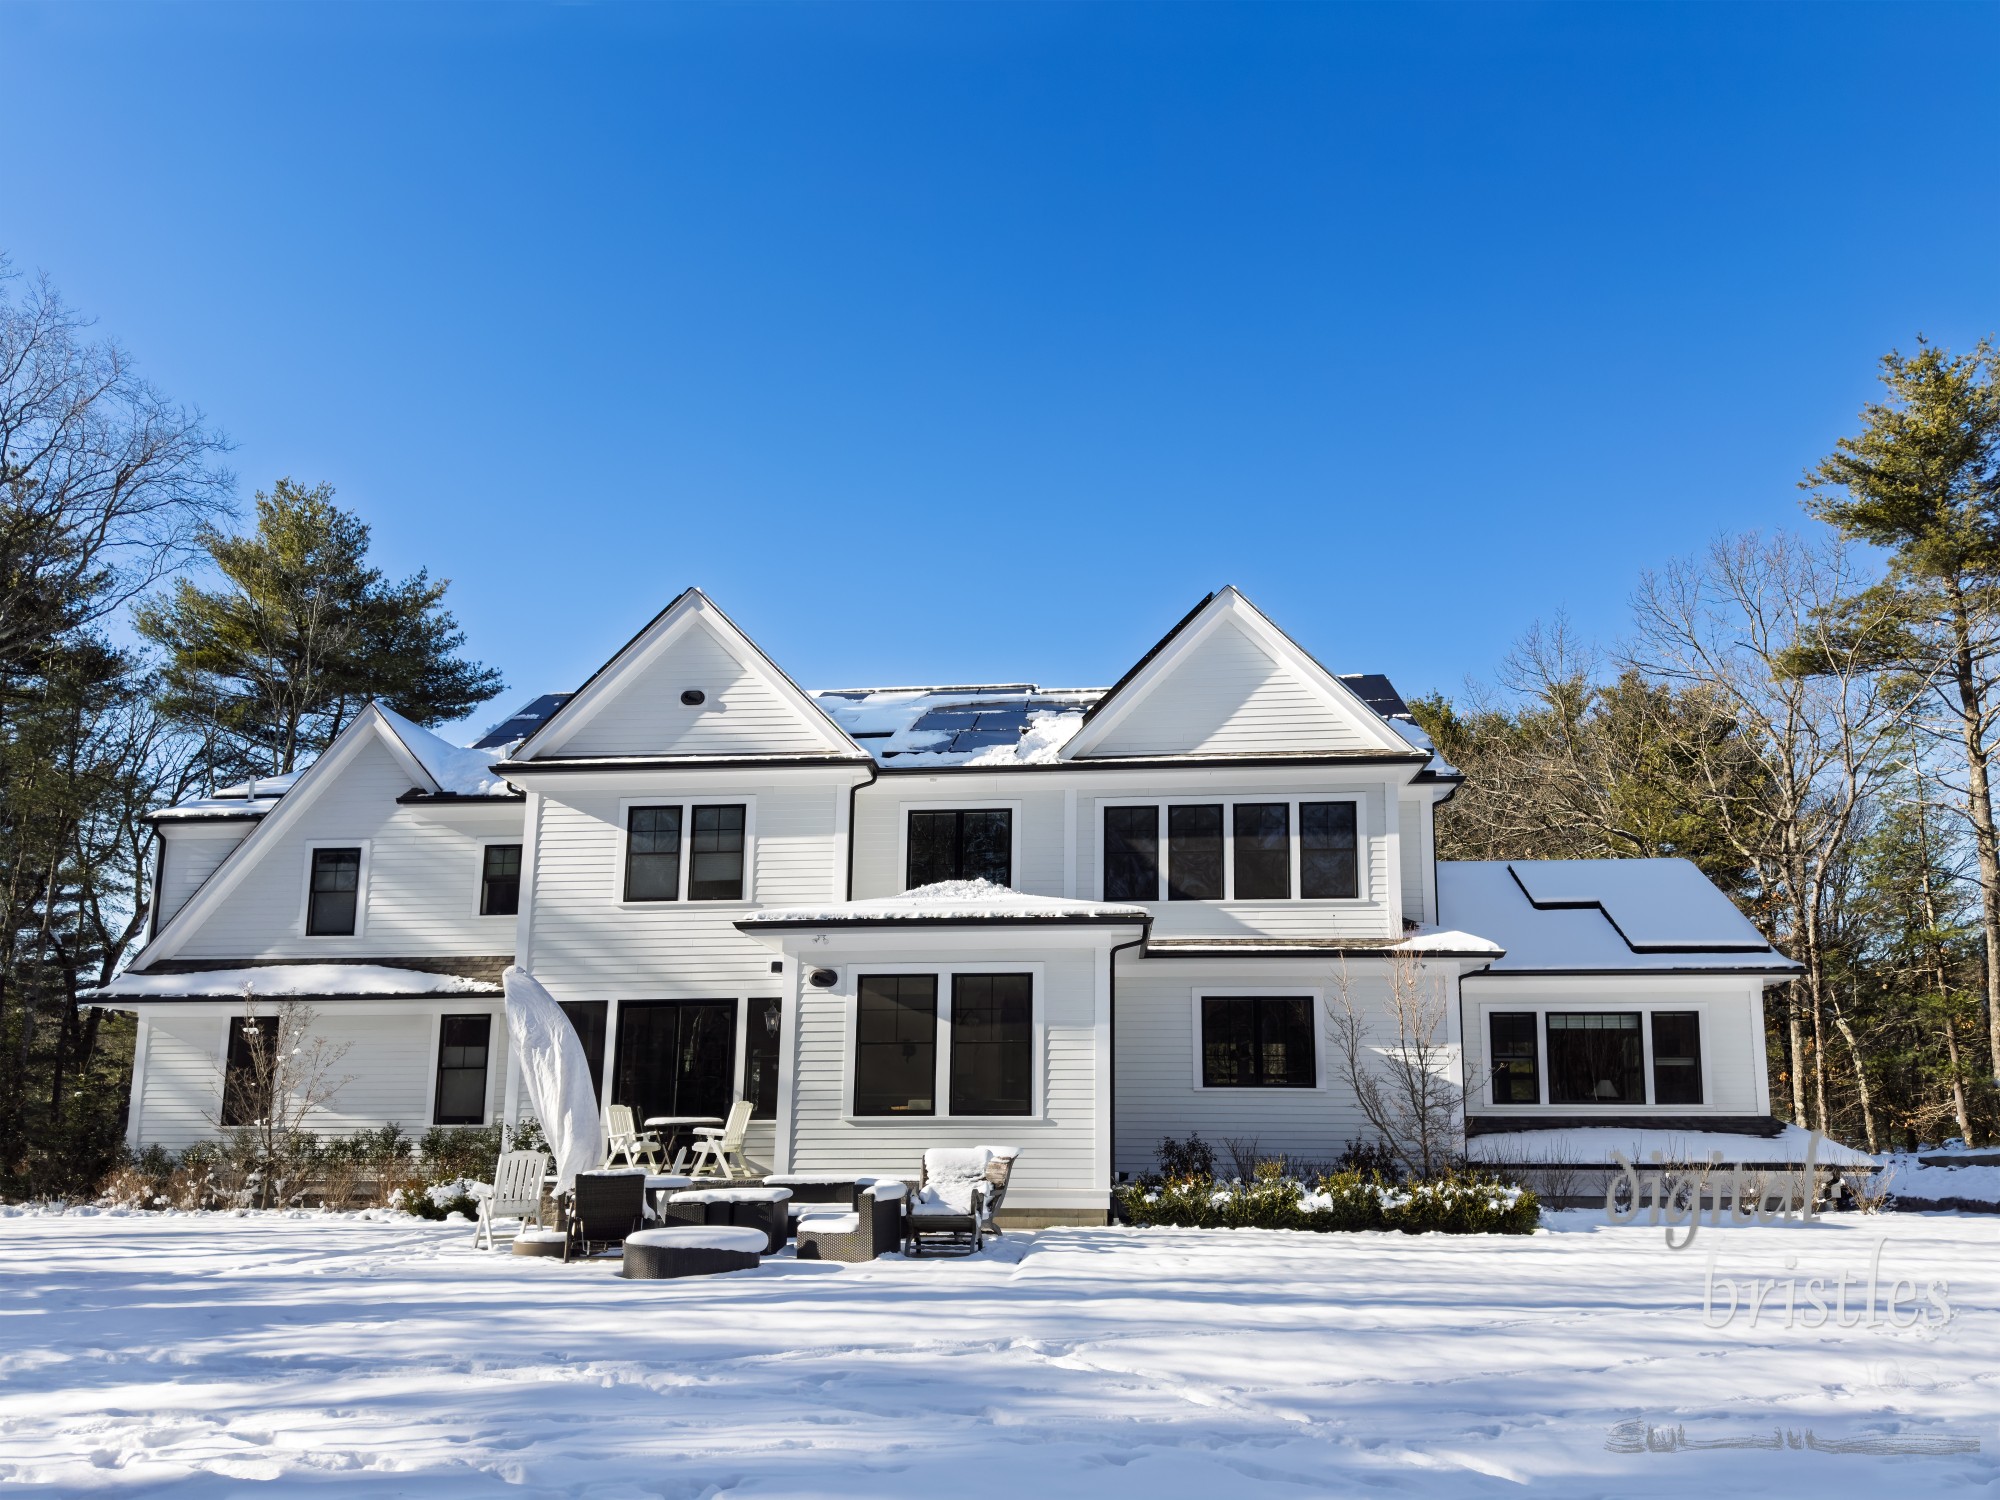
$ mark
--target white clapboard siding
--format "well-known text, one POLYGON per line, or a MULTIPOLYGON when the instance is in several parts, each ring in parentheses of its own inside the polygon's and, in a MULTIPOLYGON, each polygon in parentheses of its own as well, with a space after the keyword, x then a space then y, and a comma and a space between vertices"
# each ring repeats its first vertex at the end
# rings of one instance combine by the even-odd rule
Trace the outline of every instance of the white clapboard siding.
MULTIPOLYGON (((564 801, 545 799, 536 846, 532 971, 561 1000, 748 998, 779 993, 774 950, 734 928, 752 903, 673 902, 621 905, 620 794, 563 789, 564 801)), ((754 863, 752 896, 756 906, 834 900, 833 836, 837 802, 846 792, 821 783, 783 786, 722 778, 711 773, 688 781, 703 796, 728 796, 733 785, 754 787, 754 863)), ((645 799, 668 801, 688 793, 650 788, 645 799)))
MULTIPOLYGON (((1345 784, 1303 777, 1287 783, 1197 785, 1167 793, 1179 800, 1194 797, 1241 800, 1357 796, 1361 804, 1357 825, 1366 863, 1365 899, 1349 902, 1216 902, 1162 901, 1152 904, 1155 937, 1364 937, 1389 935, 1395 928, 1395 916, 1389 896, 1389 862, 1384 820, 1386 803, 1382 783, 1345 784)), ((1164 796, 1157 786, 1077 796, 1078 822, 1076 833, 1077 893, 1081 899, 1101 899, 1101 806, 1154 801, 1164 796)))
POLYGON ((1374 746, 1350 713, 1335 707, 1293 667, 1279 662, 1231 620, 1218 624, 1148 690, 1087 753, 1093 757, 1187 753, 1236 754, 1366 749, 1374 746))
POLYGON ((483 844, 490 840, 520 841, 524 806, 517 801, 448 809, 397 805, 396 797, 409 789, 410 773, 378 739, 369 739, 336 782, 324 788, 273 841, 246 852, 257 864, 175 952, 176 958, 322 958, 352 962, 375 956, 437 956, 508 953, 514 945, 515 919, 477 915, 483 844), (352 937, 305 936, 302 925, 312 843, 347 842, 368 845, 363 931, 352 937))
MULTIPOLYGON (((1647 1012, 1654 1010, 1694 1011, 1699 1014, 1704 1086, 1702 1105, 1661 1107, 1666 1113, 1751 1115, 1764 1112, 1759 1097, 1761 1048, 1765 1045, 1758 1016, 1756 983, 1738 978, 1686 978, 1598 977, 1583 983, 1543 983, 1532 977, 1513 978, 1475 978, 1463 985, 1462 1006, 1468 1078, 1477 1081, 1468 1103, 1469 1113, 1484 1113, 1493 1107, 1482 1082, 1491 1076, 1488 1016, 1492 1011, 1647 1012)), ((1500 1112, 1510 1117, 1549 1114, 1569 1116, 1590 1112, 1591 1106, 1572 1105, 1510 1106, 1500 1112)))
POLYGON ((254 824, 235 822, 212 826, 170 827, 164 830, 158 897, 160 907, 155 928, 170 920, 196 892, 226 856, 243 840, 254 824))
POLYGON ((814 728, 798 705, 787 701, 760 670, 750 670, 726 649, 704 623, 697 619, 655 657, 618 686, 617 694, 584 720, 573 733, 557 738, 548 752, 557 756, 702 754, 715 755, 828 751, 825 731, 814 728), (706 700, 698 707, 683 706, 680 695, 689 689, 702 691, 706 700))
POLYGON ((1406 798, 1399 801, 1399 811, 1402 915, 1407 919, 1425 923, 1434 922, 1435 916, 1428 911, 1431 853, 1423 838, 1423 813, 1421 803, 1406 798))
POLYGON ((1064 894, 1064 792, 1036 775, 952 776, 947 778, 885 777, 857 793, 855 817, 855 898, 860 899, 897 894, 906 889, 905 825, 912 810, 964 808, 977 805, 1016 804, 1013 888, 1029 893, 1059 897, 1064 894))
MULTIPOLYGON (((1045 1037, 1044 1118, 955 1121, 949 1118, 847 1119, 843 1115, 851 1059, 847 1029, 848 1003, 840 994, 808 989, 801 1003, 794 1094, 797 1139, 791 1170, 917 1175, 926 1148, 1008 1144, 1023 1148, 1009 1183, 1009 1206, 1104 1208, 1103 1193, 1092 1189, 1099 1146, 1096 1115, 1095 954, 1070 950, 1021 949, 1000 953, 970 949, 950 962, 970 966, 1042 965, 1045 1037)), ((869 972, 867 961, 847 964, 849 975, 869 972)), ((942 1026, 939 1045, 948 1045, 942 1026)))
MULTIPOLYGON (((498 1002, 485 996, 436 1002, 413 1002, 406 1013, 389 1012, 378 1002, 368 1002, 365 1010, 345 1009, 337 998, 317 1002, 310 1035, 326 1047, 325 1079, 332 1090, 324 1105, 308 1114, 304 1128, 323 1134, 344 1134, 394 1123, 419 1136, 433 1124, 439 1016, 484 1013, 492 1017, 487 1076, 486 1124, 498 1121, 504 1109, 508 1043, 505 1019, 498 1002)), ((185 1010, 156 1010, 149 1015, 140 1094, 139 1143, 177 1149, 222 1135, 219 1119, 222 1071, 229 1028, 241 1007, 204 1006, 185 1010)))
MULTIPOLYGON (((1160 1140, 1198 1134, 1217 1151, 1219 1172, 1227 1176, 1233 1169, 1224 1140, 1255 1141, 1257 1154, 1303 1164, 1332 1162, 1350 1142, 1371 1136, 1350 1090, 1338 1080, 1328 1047, 1324 1012, 1336 999, 1332 965, 1270 960, 1223 965, 1120 959, 1116 992, 1116 1167, 1132 1174, 1155 1171, 1160 1140), (1195 1081, 1200 1052, 1193 1001, 1198 990, 1254 992, 1263 986, 1276 993, 1314 987, 1322 991, 1322 1017, 1316 1040, 1323 1087, 1202 1089, 1195 1081)), ((1388 987, 1379 966, 1351 965, 1348 994, 1365 1015, 1385 1015, 1388 987)))

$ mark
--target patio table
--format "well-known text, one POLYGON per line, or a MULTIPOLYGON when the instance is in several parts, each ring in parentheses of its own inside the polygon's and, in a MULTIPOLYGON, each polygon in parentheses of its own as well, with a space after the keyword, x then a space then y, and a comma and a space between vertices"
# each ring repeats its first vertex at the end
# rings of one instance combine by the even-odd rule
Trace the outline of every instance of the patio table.
POLYGON ((669 1166, 677 1171, 681 1164, 682 1148, 678 1144, 679 1135, 698 1126, 722 1127, 726 1123, 723 1118, 712 1116, 654 1116, 643 1120, 643 1128, 649 1131, 666 1131, 663 1141, 669 1166))

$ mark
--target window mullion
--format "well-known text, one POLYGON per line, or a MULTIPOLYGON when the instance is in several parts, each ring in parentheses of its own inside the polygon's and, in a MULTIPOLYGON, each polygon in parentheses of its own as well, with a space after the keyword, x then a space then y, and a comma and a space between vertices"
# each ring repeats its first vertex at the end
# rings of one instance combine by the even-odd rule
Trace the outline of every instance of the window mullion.
POLYGON ((1237 842, 1234 824, 1234 799, 1224 799, 1222 803, 1221 832, 1223 847, 1223 887, 1221 899, 1226 903, 1235 899, 1235 873, 1237 842))
POLYGON ((956 975, 953 971, 943 970, 937 974, 937 997, 934 1009, 934 1023, 936 1042, 934 1049, 934 1117, 949 1118, 955 1113, 950 1089, 952 1056, 954 1048, 953 1009, 953 986, 956 975))

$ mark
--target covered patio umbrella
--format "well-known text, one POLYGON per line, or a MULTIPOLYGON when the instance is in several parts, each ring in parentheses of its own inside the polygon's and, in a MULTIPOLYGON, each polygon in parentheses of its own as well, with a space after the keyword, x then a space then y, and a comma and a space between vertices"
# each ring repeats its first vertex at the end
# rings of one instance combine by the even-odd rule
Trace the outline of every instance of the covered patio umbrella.
POLYGON ((604 1157, 598 1105, 583 1047, 570 1021, 545 988, 518 966, 509 966, 502 976, 511 1041, 531 1103, 553 1155, 559 1193, 573 1189, 577 1172, 595 1169, 604 1157))

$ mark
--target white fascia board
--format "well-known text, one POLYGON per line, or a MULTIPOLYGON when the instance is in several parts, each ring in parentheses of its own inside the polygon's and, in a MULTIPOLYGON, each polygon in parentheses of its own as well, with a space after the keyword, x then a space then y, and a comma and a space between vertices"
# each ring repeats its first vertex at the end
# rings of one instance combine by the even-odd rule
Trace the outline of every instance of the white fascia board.
POLYGON ((1085 726, 1062 748, 1062 760, 1081 759, 1147 697, 1190 651, 1228 620, 1240 625, 1275 659, 1292 667, 1332 708, 1355 721, 1363 734, 1384 750, 1405 753, 1414 748, 1383 721, 1378 713, 1281 631, 1233 586, 1224 586, 1194 620, 1134 678, 1119 689, 1114 700, 1102 702, 1085 726))
POLYGON ((175 956, 191 933, 232 893, 259 860, 265 847, 279 838, 338 778, 371 737, 378 737, 413 776, 412 785, 427 786, 433 793, 439 789, 426 770, 371 704, 304 773, 272 811, 256 824, 146 946, 130 967, 144 973, 154 961, 175 956))
POLYGON ((820 928, 787 928, 745 933, 807 967, 831 967, 859 962, 928 961, 939 958, 976 963, 995 953, 1028 955, 1035 951, 1096 949, 1128 942, 1143 931, 1144 924, 1135 920, 1128 924, 992 923, 868 926, 832 922, 820 928))
POLYGON ((721 646, 746 671, 761 678, 793 706, 833 752, 866 757, 866 752, 699 589, 689 589, 632 641, 513 753, 516 762, 554 753, 620 693, 629 679, 656 659, 673 642, 700 622, 709 628, 721 646))

